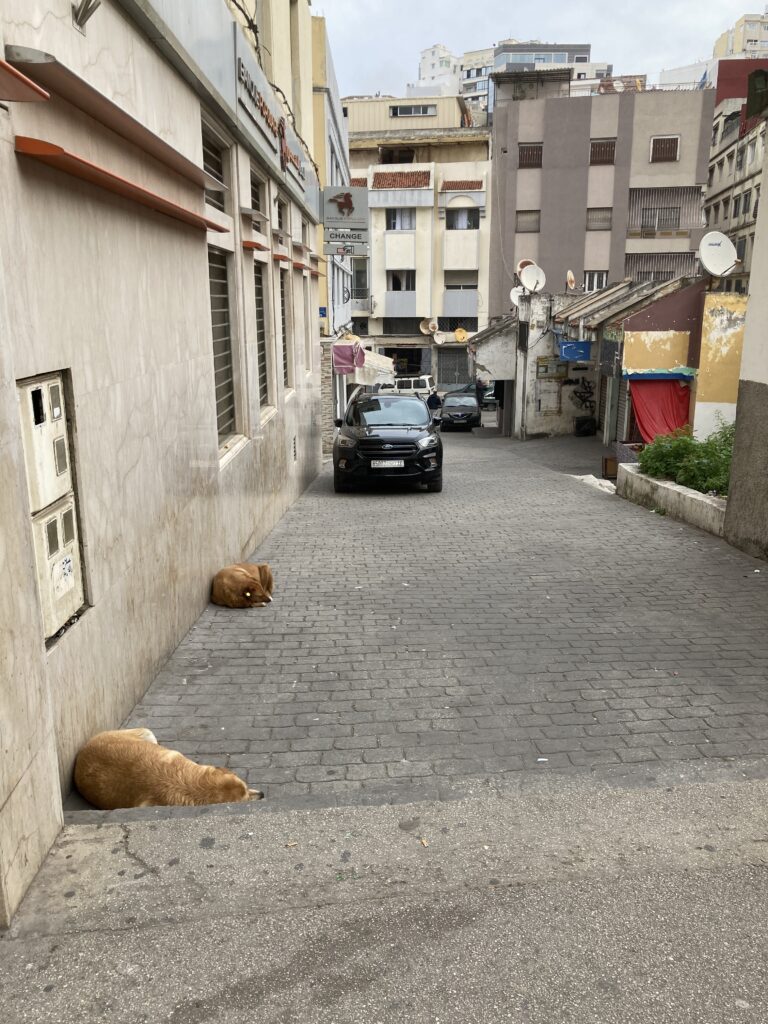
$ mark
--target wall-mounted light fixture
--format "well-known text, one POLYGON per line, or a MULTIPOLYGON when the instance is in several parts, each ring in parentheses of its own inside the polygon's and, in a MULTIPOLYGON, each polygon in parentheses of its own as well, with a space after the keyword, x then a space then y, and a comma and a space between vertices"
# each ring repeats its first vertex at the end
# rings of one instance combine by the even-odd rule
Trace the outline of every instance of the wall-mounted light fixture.
POLYGON ((80 31, 84 32, 87 23, 101 4, 101 0, 80 0, 80 3, 72 3, 72 17, 73 23, 80 31))

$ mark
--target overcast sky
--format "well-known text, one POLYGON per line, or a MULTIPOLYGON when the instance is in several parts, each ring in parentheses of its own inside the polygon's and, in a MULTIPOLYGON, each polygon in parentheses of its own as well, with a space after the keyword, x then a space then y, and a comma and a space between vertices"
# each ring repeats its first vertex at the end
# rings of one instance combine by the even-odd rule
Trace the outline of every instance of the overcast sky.
POLYGON ((456 53, 487 47, 503 38, 538 39, 543 41, 591 43, 593 60, 612 62, 616 73, 646 73, 654 79, 660 70, 686 64, 710 56, 715 39, 744 13, 763 10, 762 1, 747 6, 748 0, 651 0, 629 3, 624 0, 454 0, 313 0, 312 13, 327 17, 328 29, 341 95, 381 92, 404 96, 406 83, 417 80, 419 52, 439 41, 456 53))

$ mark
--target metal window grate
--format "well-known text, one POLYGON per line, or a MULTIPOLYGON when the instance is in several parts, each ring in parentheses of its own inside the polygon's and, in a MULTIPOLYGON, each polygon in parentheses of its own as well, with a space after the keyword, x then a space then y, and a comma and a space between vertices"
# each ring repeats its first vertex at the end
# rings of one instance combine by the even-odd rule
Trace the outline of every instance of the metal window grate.
POLYGON ((262 406, 269 404, 269 396, 266 327, 266 317, 264 293, 264 278, 265 268, 257 261, 254 265, 254 280, 256 323, 256 332, 258 367, 258 381, 259 399, 262 406))
POLYGON ((682 276, 691 277, 696 276, 699 272, 699 265, 697 256, 695 252, 671 252, 667 253, 630 253, 625 256, 625 276, 637 281, 658 280, 666 280, 682 276))
POLYGON ((662 136, 652 138, 651 155, 650 162, 674 162, 678 160, 679 142, 678 136, 662 136))
POLYGON ((227 261, 226 254, 217 250, 209 249, 208 257, 214 366, 215 396, 217 417, 217 428, 220 443, 235 433, 235 402, 227 261))
POLYGON ((587 208, 587 216, 586 227, 588 231, 597 230, 610 230, 612 226, 612 208, 587 208))
POLYGON ((288 353, 288 327, 287 318, 288 312, 287 293, 287 273, 280 271, 280 287, 281 321, 282 354, 283 374, 283 381, 286 388, 291 387, 290 378, 290 367, 288 353))
MULTIPOLYGON (((203 128, 203 167, 206 173, 224 185, 224 151, 218 142, 203 128)), ((223 212, 225 208, 224 190, 205 188, 205 202, 223 212)))
POLYGON ((540 210, 519 210, 516 215, 516 232, 540 232, 540 210))
POLYGON ((518 168, 542 168, 543 144, 539 143, 537 144, 519 144, 518 151, 518 168))
POLYGON ((590 165, 613 165, 615 162, 615 157, 616 139, 602 139, 600 140, 592 140, 590 148, 590 165))

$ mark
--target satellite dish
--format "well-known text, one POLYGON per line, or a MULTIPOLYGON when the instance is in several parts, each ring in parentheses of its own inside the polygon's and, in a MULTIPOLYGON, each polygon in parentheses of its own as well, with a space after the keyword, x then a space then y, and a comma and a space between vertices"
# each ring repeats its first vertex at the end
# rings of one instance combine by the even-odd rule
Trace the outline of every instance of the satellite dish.
POLYGON ((516 306, 518 306, 521 298, 524 293, 525 289, 520 286, 512 288, 509 294, 510 301, 516 306))
POLYGON ((429 321, 429 333, 434 334, 438 331, 439 325, 437 320, 433 319, 429 321))
POLYGON ((566 280, 567 288, 571 290, 575 289, 576 285, 576 279, 573 271, 569 269, 567 272, 566 280))
POLYGON ((625 82, 621 79, 614 79, 612 83, 614 91, 618 93, 624 92, 625 87, 625 82))
POLYGON ((430 322, 429 318, 425 318, 420 321, 419 328, 420 332, 424 335, 427 335, 433 332, 430 330, 430 322))
POLYGON ((434 341, 437 345, 443 345, 445 342, 447 337, 445 333, 439 331, 435 331, 433 335, 434 341))
POLYGON ((519 279, 522 270, 527 266, 533 265, 534 261, 530 259, 524 258, 518 262, 516 272, 519 279))
POLYGON ((735 246, 725 234, 717 231, 713 231, 706 234, 701 240, 699 252, 700 261, 705 270, 711 275, 717 277, 725 276, 731 272, 740 261, 737 255, 735 246))
POLYGON ((537 292, 542 290, 546 282, 546 277, 543 270, 537 265, 531 262, 528 266, 523 267, 519 274, 520 280, 523 287, 530 292, 537 292))
POLYGON ((454 338, 457 343, 463 343, 467 340, 468 332, 464 328, 460 327, 454 331, 454 338))

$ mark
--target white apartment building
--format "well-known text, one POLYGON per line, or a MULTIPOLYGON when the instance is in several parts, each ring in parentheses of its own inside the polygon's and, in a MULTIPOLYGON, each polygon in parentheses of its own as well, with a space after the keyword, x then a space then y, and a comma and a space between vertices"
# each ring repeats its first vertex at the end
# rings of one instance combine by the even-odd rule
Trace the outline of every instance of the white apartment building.
POLYGON ((106 0, 90 7, 65 0, 5 0, 0 13, 0 249, 14 256, 0 265, 0 538, 0 559, 7 584, 0 594, 0 618, 6 631, 0 646, 0 927, 6 925, 60 828, 76 752, 94 732, 119 727, 209 600, 211 577, 223 566, 249 556, 319 470, 321 459, 316 227, 320 209, 311 146, 313 134, 311 8, 308 0, 263 0, 256 24, 222 0, 193 4, 148 0, 106 0))
POLYGON ((466 105, 460 97, 424 97, 417 101, 394 98, 347 99, 352 184, 368 187, 371 229, 370 260, 354 260, 353 329, 380 353, 394 359, 398 373, 432 373, 440 388, 469 380, 468 339, 487 323, 490 225, 490 186, 489 138, 487 129, 469 126, 466 105))

